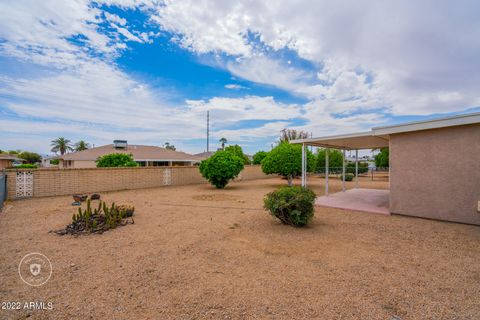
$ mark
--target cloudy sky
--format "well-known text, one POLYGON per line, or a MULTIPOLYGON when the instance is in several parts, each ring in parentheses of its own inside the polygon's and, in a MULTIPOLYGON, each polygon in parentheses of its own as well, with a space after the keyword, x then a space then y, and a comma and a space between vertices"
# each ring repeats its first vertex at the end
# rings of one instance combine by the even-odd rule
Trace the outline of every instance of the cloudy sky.
POLYGON ((250 153, 261 149, 268 150, 284 127, 306 130, 318 136, 367 130, 371 127, 466 112, 480 111, 480 5, 475 1, 249 1, 206 0, 156 1, 128 0, 106 1, 71 0, 45 1, 0 0, 0 149, 25 149, 47 154, 52 139, 63 135, 75 142, 82 139, 96 145, 109 143, 114 139, 128 139, 130 143, 160 145, 167 141, 188 152, 205 151, 206 111, 211 113, 211 139, 215 145, 221 136, 241 145, 250 153))

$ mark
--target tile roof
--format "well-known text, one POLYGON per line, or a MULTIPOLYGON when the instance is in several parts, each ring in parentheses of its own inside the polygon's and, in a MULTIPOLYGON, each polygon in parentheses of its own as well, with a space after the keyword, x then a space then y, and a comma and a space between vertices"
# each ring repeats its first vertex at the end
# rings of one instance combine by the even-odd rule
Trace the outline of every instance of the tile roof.
POLYGON ((134 145, 130 145, 125 149, 116 149, 113 144, 105 145, 104 146, 96 147, 81 151, 66 154, 57 158, 65 160, 81 160, 86 161, 90 160, 94 161, 98 158, 106 154, 117 153, 132 154, 135 161, 182 161, 186 162, 203 160, 201 158, 193 155, 178 151, 171 150, 156 146, 134 145))

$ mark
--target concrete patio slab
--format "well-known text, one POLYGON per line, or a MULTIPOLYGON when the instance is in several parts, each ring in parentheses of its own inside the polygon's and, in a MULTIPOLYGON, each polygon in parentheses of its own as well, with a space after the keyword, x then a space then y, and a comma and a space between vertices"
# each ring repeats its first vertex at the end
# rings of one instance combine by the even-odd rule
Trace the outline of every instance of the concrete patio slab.
POLYGON ((360 188, 356 189, 351 189, 344 192, 339 192, 326 196, 317 197, 315 204, 319 206, 331 207, 336 208, 367 212, 377 213, 389 215, 389 190, 377 189, 363 189, 360 188))

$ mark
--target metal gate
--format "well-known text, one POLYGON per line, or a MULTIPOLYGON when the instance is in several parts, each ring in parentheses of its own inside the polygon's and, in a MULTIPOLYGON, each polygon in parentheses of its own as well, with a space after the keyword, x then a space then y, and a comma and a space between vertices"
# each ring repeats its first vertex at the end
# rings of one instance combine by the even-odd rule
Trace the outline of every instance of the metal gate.
POLYGON ((0 209, 3 207, 3 203, 6 199, 6 193, 7 191, 6 186, 6 182, 7 176, 4 174, 0 173, 0 209))

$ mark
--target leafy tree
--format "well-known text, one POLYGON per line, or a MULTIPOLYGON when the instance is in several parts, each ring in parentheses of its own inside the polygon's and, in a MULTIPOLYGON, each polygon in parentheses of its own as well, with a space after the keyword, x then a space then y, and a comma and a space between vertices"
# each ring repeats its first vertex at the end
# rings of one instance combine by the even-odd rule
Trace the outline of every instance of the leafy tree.
POLYGON ((37 153, 24 151, 19 154, 18 153, 18 157, 27 161, 27 163, 32 164, 36 163, 41 161, 42 157, 38 154, 37 153))
POLYGON ((70 140, 63 137, 60 137, 56 139, 51 141, 51 145, 52 147, 51 151, 56 153, 59 152, 60 152, 61 155, 63 155, 69 151, 72 151, 73 149, 71 145, 71 141, 70 140))
POLYGON ((304 139, 308 138, 308 132, 302 131, 298 131, 294 129, 290 129, 284 128, 286 129, 281 130, 281 134, 280 141, 281 142, 289 141, 299 139, 304 139))
POLYGON ((50 162, 50 164, 55 165, 59 165, 59 159, 51 159, 50 162))
POLYGON ((260 162, 267 156, 268 152, 262 151, 260 151, 256 153, 255 154, 253 157, 253 164, 257 165, 262 163, 260 162))
POLYGON ((164 147, 166 149, 175 151, 176 149, 176 147, 172 144, 168 143, 170 142, 165 142, 164 147))
POLYGON ((233 179, 243 170, 244 166, 243 159, 238 156, 232 152, 229 152, 225 150, 221 150, 216 152, 210 157, 200 163, 199 169, 203 177, 207 179, 211 184, 220 189, 225 188, 229 181, 233 179))
POLYGON ((17 155, 22 152, 21 151, 21 150, 9 150, 8 153, 10 155, 17 155))
POLYGON ((244 164, 248 164, 247 165, 251 163, 249 158, 243 152, 242 148, 238 145, 234 145, 226 147, 225 147, 224 151, 230 152, 241 158, 243 160, 244 164))
POLYGON ((96 161, 96 166, 99 167, 135 167, 139 165, 134 161, 132 156, 131 154, 117 153, 111 153, 113 154, 108 154, 98 158, 96 161))
POLYGON ((375 156, 375 163, 376 167, 389 167, 389 149, 387 148, 382 148, 380 152, 380 153, 375 156))
POLYGON ((90 147, 88 143, 83 140, 81 140, 76 143, 75 142, 74 149, 76 151, 81 151, 86 150, 90 147))
MULTIPOLYGON (((298 144, 291 144, 288 142, 281 142, 278 146, 271 150, 261 163, 263 172, 267 174, 278 174, 288 179, 289 186, 292 185, 294 177, 301 175, 302 161, 302 146, 298 144)), ((307 156, 307 172, 313 172, 315 165, 315 157, 307 148, 306 152, 307 156)))
MULTIPOLYGON (((341 151, 334 149, 329 149, 329 168, 340 168, 342 167, 343 155, 341 151)), ((324 172, 323 171, 326 166, 325 160, 326 158, 326 150, 328 149, 318 149, 316 162, 316 166, 317 170, 324 172)))
POLYGON ((225 146, 226 142, 227 144, 227 139, 223 137, 220 139, 219 140, 220 144, 221 142, 222 150, 226 147, 225 146))

